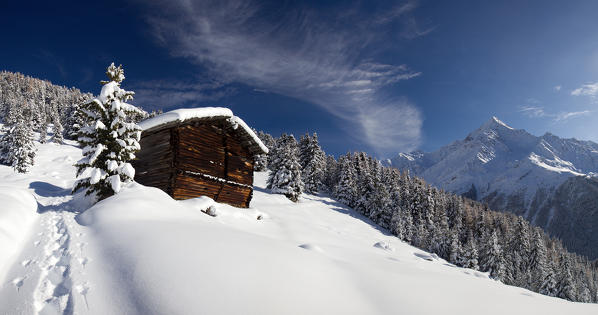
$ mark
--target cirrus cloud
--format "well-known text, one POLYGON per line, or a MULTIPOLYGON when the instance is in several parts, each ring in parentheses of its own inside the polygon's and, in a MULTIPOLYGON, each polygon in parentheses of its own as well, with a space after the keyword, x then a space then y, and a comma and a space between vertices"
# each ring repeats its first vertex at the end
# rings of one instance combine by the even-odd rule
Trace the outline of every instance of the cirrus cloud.
MULTIPOLYGON (((153 3, 147 17, 151 36, 174 56, 187 58, 209 72, 210 76, 222 84, 238 82, 260 89, 304 100, 322 107, 359 130, 360 139, 381 155, 412 150, 420 144, 422 119, 419 109, 404 99, 389 99, 382 91, 385 87, 418 77, 421 73, 404 64, 389 64, 366 57, 368 45, 377 40, 377 31, 394 19, 404 19, 408 27, 403 32, 418 33, 412 37, 425 35, 429 30, 413 29, 413 18, 407 15, 416 7, 417 2, 411 1, 396 7, 381 18, 357 17, 351 14, 339 15, 334 18, 323 18, 316 12, 307 8, 281 11, 279 7, 274 8, 246 1, 180 1, 153 3)), ((179 96, 185 99, 185 92, 179 96)))

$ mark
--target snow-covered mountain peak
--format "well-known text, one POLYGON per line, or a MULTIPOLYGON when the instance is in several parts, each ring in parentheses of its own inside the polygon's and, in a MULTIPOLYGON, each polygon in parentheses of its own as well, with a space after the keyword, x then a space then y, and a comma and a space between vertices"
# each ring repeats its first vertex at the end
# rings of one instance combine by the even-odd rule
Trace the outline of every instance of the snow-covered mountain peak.
POLYGON ((539 226, 550 227, 555 216, 553 206, 549 201, 563 184, 573 177, 594 177, 588 174, 598 174, 598 144, 591 141, 561 138, 551 133, 547 133, 539 137, 533 135, 522 129, 514 129, 497 118, 493 117, 462 140, 458 140, 431 153, 414 152, 407 154, 400 154, 392 160, 392 166, 402 170, 409 170, 411 174, 424 178, 428 183, 445 190, 487 202, 493 209, 510 211, 522 215, 539 226))
POLYGON ((494 116, 493 117, 480 126, 479 128, 471 132, 463 141, 468 142, 475 140, 481 141, 485 143, 507 142, 520 143, 530 145, 537 141, 535 137, 522 129, 517 129, 513 128, 494 116))
POLYGON ((494 116, 485 124, 489 124, 504 127, 508 129, 514 130, 512 129, 515 129, 511 127, 499 119, 495 116, 494 116))

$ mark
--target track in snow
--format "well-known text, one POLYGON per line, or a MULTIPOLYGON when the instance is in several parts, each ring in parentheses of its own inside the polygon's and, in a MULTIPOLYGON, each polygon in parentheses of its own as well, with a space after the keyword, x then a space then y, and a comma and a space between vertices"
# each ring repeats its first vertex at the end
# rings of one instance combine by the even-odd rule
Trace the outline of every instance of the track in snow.
POLYGON ((65 216, 52 211, 43 223, 46 227, 46 233, 47 242, 44 247, 44 252, 45 256, 39 265, 41 272, 37 285, 33 294, 34 299, 33 301, 35 310, 37 314, 72 314, 73 310, 71 268, 71 261, 72 257, 69 249, 70 239, 68 228, 65 222, 65 216))
POLYGON ((85 255, 85 248, 86 242, 80 240, 84 236, 74 218, 76 214, 71 212, 61 211, 47 211, 41 215, 38 232, 32 233, 31 247, 23 252, 19 260, 15 261, 12 274, 12 280, 8 281, 16 290, 17 303, 0 307, 0 314, 2 309, 10 314, 15 313, 52 314, 74 314, 89 309, 87 295, 91 289, 85 274, 85 268, 91 260, 85 255))

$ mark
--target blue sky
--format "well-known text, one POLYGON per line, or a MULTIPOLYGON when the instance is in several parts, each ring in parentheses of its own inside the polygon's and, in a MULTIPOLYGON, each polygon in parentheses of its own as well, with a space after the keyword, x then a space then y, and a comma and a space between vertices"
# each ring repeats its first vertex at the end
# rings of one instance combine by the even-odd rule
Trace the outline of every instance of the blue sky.
POLYGON ((559 136, 598 141, 598 1, 338 1, 172 1, 90 1, 29 4, 23 3, 0 3, 0 27, 4 30, 0 52, 0 68, 50 80, 55 83, 98 94, 106 66, 113 61, 124 66, 127 78, 122 86, 138 93, 134 103, 148 109, 205 106, 227 106, 254 127, 274 134, 317 132, 326 151, 336 155, 355 150, 366 151, 379 157, 391 157, 399 152, 417 149, 429 151, 463 137, 495 115, 515 128, 523 128, 538 136, 549 131, 559 136))

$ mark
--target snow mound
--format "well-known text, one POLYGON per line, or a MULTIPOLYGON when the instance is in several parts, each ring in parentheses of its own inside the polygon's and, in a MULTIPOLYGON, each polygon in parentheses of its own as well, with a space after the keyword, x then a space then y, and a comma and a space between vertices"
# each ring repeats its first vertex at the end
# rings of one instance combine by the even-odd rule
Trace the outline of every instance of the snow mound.
POLYGON ((37 203, 32 194, 25 190, 8 187, 0 187, 0 200, 3 204, 0 208, 0 248, 2 252, 0 256, 0 283, 3 277, 6 273, 6 268, 12 261, 15 255, 21 247, 24 240, 32 224, 35 220, 37 216, 37 203))
POLYGON ((197 218, 201 214, 189 207, 184 207, 159 188, 148 187, 135 183, 122 188, 120 193, 112 197, 99 202, 77 217, 81 224, 88 225, 96 224, 97 225, 108 224, 115 221, 121 222, 126 221, 153 221, 176 220, 184 220, 197 218))

